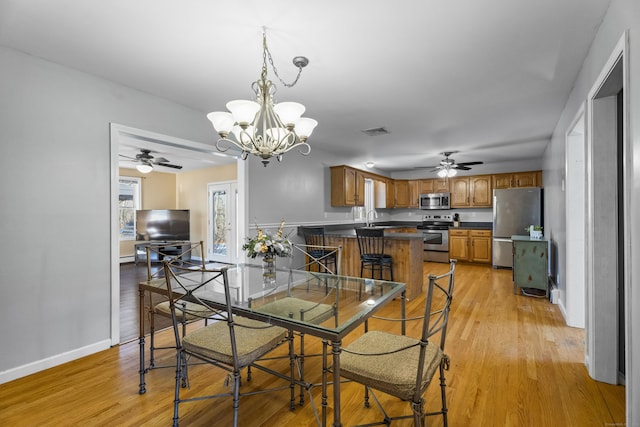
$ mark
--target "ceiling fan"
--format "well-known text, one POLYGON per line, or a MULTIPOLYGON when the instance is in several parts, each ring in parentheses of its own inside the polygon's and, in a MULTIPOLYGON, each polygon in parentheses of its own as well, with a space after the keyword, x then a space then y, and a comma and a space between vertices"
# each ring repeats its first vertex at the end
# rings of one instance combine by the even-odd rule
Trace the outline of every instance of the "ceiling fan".
POLYGON ((437 175, 442 178, 447 177, 452 177, 456 175, 458 170, 468 170, 472 169, 468 166, 483 164, 482 161, 456 163, 454 159, 448 157, 458 151, 449 151, 440 153, 446 157, 440 161, 439 165, 431 167, 431 172, 437 171, 437 175))
POLYGON ((142 173, 147 173, 152 171, 154 165, 177 169, 182 169, 182 166, 169 163, 169 160, 163 157, 155 157, 151 155, 151 150, 145 149, 140 149, 141 153, 137 154, 135 158, 127 156, 121 154, 120 156, 125 157, 132 160, 141 163, 135 168, 142 173))

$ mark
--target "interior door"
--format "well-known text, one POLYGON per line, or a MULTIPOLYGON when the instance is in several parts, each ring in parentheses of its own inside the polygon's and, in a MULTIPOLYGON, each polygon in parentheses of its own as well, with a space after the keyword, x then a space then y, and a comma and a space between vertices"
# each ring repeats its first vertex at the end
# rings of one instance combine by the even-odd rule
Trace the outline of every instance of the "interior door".
POLYGON ((211 261, 230 263, 235 263, 237 260, 237 222, 236 214, 237 194, 237 185, 234 181, 225 183, 208 184, 208 206, 207 259, 211 261))

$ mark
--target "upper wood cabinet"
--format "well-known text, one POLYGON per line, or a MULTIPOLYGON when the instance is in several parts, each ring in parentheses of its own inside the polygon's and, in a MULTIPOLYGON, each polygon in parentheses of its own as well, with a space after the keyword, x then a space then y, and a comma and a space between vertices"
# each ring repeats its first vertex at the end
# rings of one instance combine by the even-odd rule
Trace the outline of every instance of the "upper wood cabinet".
POLYGON ((387 186, 386 187, 386 207, 389 208, 394 208, 395 206, 395 184, 393 179, 387 177, 386 182, 387 186))
POLYGON ((408 180, 409 190, 409 197, 410 195, 409 204, 409 208, 419 208, 419 195, 421 194, 422 184, 422 180, 408 180))
POLYGON ((471 202, 470 195, 470 188, 469 177, 460 177, 456 178, 452 178, 450 181, 451 196, 450 200, 450 204, 451 208, 469 207, 471 202))
POLYGON ((331 206, 364 206, 364 175, 356 169, 345 166, 336 166, 331 168, 331 206))
POLYGON ((471 206, 478 207, 491 207, 493 199, 492 196, 492 180, 490 175, 480 175, 478 176, 473 176, 469 177, 470 185, 471 206))
POLYGON ((528 172, 506 173, 493 175, 492 180, 493 188, 498 189, 528 187, 542 187, 542 171, 530 171, 528 172))
POLYGON ((444 178, 437 178, 433 179, 423 179, 419 180, 419 194, 434 193, 449 192, 450 190, 449 183, 448 179, 444 178))
POLYGON ((395 180, 395 208, 409 208, 411 196, 410 198, 409 181, 407 180, 395 180))
POLYGON ((476 176, 459 177, 450 179, 451 196, 450 203, 452 208, 475 207, 492 207, 492 175, 478 175, 476 176))
POLYGON ((450 184, 448 179, 446 178, 436 178, 434 179, 433 180, 433 192, 437 193, 446 192, 450 192, 450 184))

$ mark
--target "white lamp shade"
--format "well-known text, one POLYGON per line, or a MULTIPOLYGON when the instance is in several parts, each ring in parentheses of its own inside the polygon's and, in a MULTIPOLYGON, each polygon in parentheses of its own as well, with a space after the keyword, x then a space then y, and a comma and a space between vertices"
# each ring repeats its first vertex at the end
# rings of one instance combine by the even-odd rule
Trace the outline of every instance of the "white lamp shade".
POLYGON ((305 118, 303 117, 298 120, 295 125, 295 130, 299 137, 307 139, 312 133, 314 129, 318 123, 316 120, 309 118, 305 118))
POLYGON ((148 173, 152 171, 153 169, 153 167, 151 165, 147 164, 138 164, 137 166, 136 164, 136 169, 141 173, 148 173))
POLYGON ((453 176, 457 175, 457 170, 455 169, 449 169, 448 174, 447 176, 450 177, 455 177, 453 176))
POLYGON ((437 173, 437 174, 440 178, 444 178, 447 177, 447 170, 445 169, 440 169, 437 173))
POLYGON ((282 102, 274 105, 273 109, 280 119, 285 126, 293 126, 301 117, 305 110, 304 105, 294 102, 282 102))
POLYGON ((235 100, 227 103, 226 106, 233 116, 236 122, 241 125, 246 125, 252 122, 260 108, 260 106, 257 102, 245 100, 235 100))
POLYGON ((213 126, 218 133, 223 133, 228 134, 232 129, 235 123, 234 117, 231 113, 227 112, 212 112, 207 115, 208 119, 212 122, 213 126))

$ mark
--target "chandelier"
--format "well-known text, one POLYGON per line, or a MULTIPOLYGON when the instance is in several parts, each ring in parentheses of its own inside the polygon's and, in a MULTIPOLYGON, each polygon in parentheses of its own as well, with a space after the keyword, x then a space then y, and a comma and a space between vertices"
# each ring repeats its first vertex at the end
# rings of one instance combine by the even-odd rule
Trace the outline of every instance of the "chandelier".
POLYGON ((273 156, 281 162, 283 154, 294 148, 298 148, 301 155, 309 155, 311 148, 307 141, 318 122, 314 119, 301 117, 305 110, 304 105, 294 102, 281 102, 274 105, 273 96, 276 91, 276 87, 267 77, 267 58, 280 82, 287 87, 292 87, 297 83, 303 68, 309 63, 308 58, 300 56, 293 58, 293 63, 298 69, 297 78, 290 84, 286 83, 280 78, 267 45, 266 30, 263 30, 263 62, 260 79, 252 83, 252 88, 256 96, 256 101, 244 100, 234 100, 227 103, 226 107, 231 112, 213 112, 206 115, 221 138, 216 142, 216 148, 223 153, 233 146, 240 148, 242 160, 246 160, 249 154, 259 156, 265 168, 273 156))

